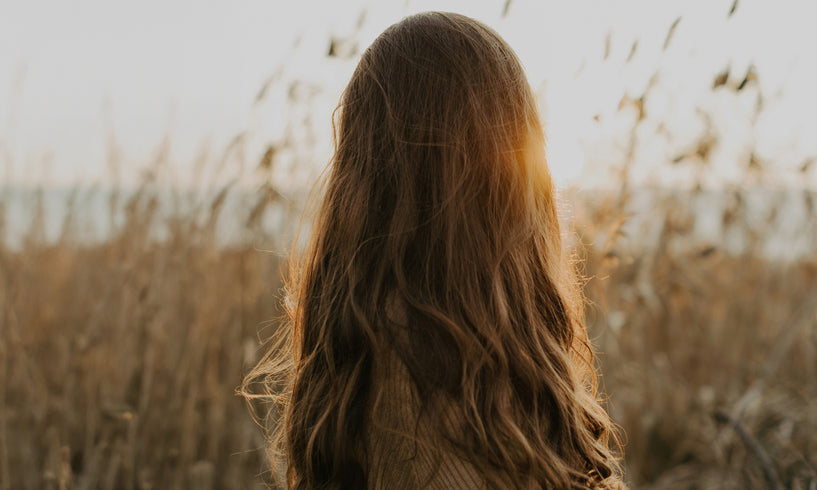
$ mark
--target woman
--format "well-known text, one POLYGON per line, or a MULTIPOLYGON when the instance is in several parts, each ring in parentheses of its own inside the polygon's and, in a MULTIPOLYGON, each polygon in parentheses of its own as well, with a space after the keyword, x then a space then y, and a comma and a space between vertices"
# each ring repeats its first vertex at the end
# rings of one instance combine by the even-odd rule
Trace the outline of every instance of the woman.
POLYGON ((288 325, 244 384, 261 381, 267 389, 262 397, 276 402, 281 410, 273 413, 272 461, 292 489, 621 488, 618 465, 609 446, 616 441, 610 419, 595 398, 595 378, 576 279, 561 243, 554 192, 544 156, 544 136, 532 91, 514 51, 491 29, 469 17, 433 11, 410 17, 388 28, 364 53, 340 102, 334 156, 309 247, 295 267, 289 284, 288 325))

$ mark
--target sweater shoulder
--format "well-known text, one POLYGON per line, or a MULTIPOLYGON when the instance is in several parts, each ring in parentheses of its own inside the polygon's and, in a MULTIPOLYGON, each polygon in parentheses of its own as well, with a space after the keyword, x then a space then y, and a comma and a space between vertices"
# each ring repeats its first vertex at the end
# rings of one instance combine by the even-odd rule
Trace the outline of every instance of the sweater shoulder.
POLYGON ((477 489, 486 488, 484 480, 475 466, 459 457, 449 450, 439 434, 434 432, 428 417, 444 417, 444 423, 457 423, 449 414, 420 413, 420 403, 409 372, 396 353, 391 352, 376 365, 374 380, 375 396, 372 403, 371 418, 366 436, 367 451, 369 456, 369 490, 424 488, 429 490, 458 489, 477 489))

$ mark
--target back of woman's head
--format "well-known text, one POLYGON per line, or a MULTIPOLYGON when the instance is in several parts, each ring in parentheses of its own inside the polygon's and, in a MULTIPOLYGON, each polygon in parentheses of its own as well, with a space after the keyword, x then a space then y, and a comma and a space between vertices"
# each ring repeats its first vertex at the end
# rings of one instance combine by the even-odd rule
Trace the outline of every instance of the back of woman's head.
POLYGON ((283 344, 260 363, 252 374, 286 384, 275 398, 287 408, 278 428, 293 488, 365 488, 368 457, 364 440, 371 408, 379 389, 372 375, 392 352, 406 367, 423 414, 445 407, 464 423, 456 431, 430 417, 430 423, 455 452, 485 471, 485 478, 492 487, 615 487, 620 479, 608 445, 614 437, 608 416, 594 399, 595 382, 577 287, 567 255, 563 253, 552 185, 544 155, 544 137, 531 88, 513 51, 493 30, 472 19, 457 14, 433 12, 412 16, 388 28, 364 53, 342 97, 336 128, 336 148, 309 247, 290 278, 291 350, 283 344))

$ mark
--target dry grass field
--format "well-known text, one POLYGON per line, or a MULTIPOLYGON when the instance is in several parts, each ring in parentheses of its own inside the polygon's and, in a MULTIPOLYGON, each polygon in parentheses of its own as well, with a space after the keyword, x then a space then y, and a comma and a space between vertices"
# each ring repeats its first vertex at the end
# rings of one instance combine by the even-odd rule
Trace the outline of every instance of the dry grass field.
MULTIPOLYGON (((243 374, 258 356, 258 341, 275 329, 283 258, 250 245, 219 246, 213 238, 217 220, 250 218, 219 215, 223 199, 201 205, 195 212, 163 217, 157 211, 157 195, 148 185, 124 201, 125 218, 104 243, 83 243, 67 228, 56 242, 43 239, 41 220, 34 220, 20 247, 0 246, 0 489, 230 489, 261 488, 265 482, 263 439, 244 402, 234 393, 243 374), (150 239, 150 229, 161 224, 169 231, 163 240, 150 239)), ((588 315, 612 415, 626 434, 626 470, 633 489, 817 488, 817 253, 784 263, 765 258, 750 245, 742 255, 729 254, 717 243, 701 246, 689 237, 692 216, 679 214, 691 196, 668 197, 652 213, 661 230, 656 245, 638 248, 622 228, 627 198, 624 194, 591 204, 576 203, 572 234, 587 277, 588 315)), ((758 238, 736 208, 721 217, 728 225, 758 238)), ((813 220, 802 229, 814 235, 813 220)))
POLYGON ((255 359, 259 327, 276 316, 275 296, 279 283, 279 260, 251 248, 217 249, 205 227, 178 220, 171 225, 168 240, 159 242, 146 238, 154 220, 155 196, 143 190, 128 203, 128 216, 121 228, 105 243, 83 246, 65 238, 49 245, 29 236, 20 251, 4 249, 0 253, 2 320, 0 342, 0 489, 79 488, 259 488, 263 441, 235 390, 246 367, 255 359))
MULTIPOLYGON (((767 259, 757 251, 763 236, 741 216, 742 204, 722 211, 724 226, 747 237, 746 251, 740 255, 725 253, 721 243, 701 244, 690 238, 693 217, 683 211, 695 197, 693 191, 668 198, 655 210, 660 232, 655 248, 625 252, 627 238, 619 236, 616 206, 594 208, 575 225, 590 243, 603 233, 605 247, 584 249, 588 297, 591 302, 588 318, 595 340, 612 418, 626 431, 626 469, 633 488, 672 489, 817 488, 817 241, 814 208, 801 229, 815 247, 803 257, 785 262, 767 259)), ((815 193, 806 192, 803 197, 811 206, 815 193)))

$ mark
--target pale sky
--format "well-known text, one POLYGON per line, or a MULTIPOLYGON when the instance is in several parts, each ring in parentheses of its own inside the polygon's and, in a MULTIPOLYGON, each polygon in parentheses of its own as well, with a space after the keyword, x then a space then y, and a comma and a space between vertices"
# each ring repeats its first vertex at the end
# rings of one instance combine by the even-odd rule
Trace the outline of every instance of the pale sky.
MULTIPOLYGON (((712 154, 714 184, 739 182, 750 152, 784 170, 773 174, 774 184, 795 185, 817 181, 817 168, 805 174, 788 172, 817 154, 817 66, 816 1, 739 0, 734 15, 727 15, 734 0, 657 1, 553 0, 512 0, 504 18, 505 1, 375 1, 143 0, 137 3, 114 0, 0 0, 0 168, 3 182, 79 183, 110 180, 106 159, 107 136, 114 134, 121 151, 123 180, 136 178, 136 170, 151 160, 164 136, 171 138, 169 177, 181 185, 197 179, 193 163, 206 140, 212 155, 219 155, 236 133, 245 132, 246 175, 268 145, 288 135, 298 148, 280 155, 279 185, 305 180, 327 160, 330 151, 329 126, 331 112, 358 58, 326 58, 331 36, 346 38, 363 49, 388 25, 411 13, 430 9, 455 11, 478 18, 497 29, 521 57, 540 100, 548 135, 549 164, 558 184, 603 185, 610 179, 606 165, 620 161, 636 108, 617 109, 624 94, 637 98, 657 71, 655 86, 645 105, 647 120, 640 126, 633 173, 646 183, 686 185, 691 179, 693 165, 658 165, 687 152, 705 126, 700 112, 709 113, 719 141, 712 154), (710 90, 715 76, 729 66, 728 87, 738 84, 753 64, 758 80, 739 93, 725 88, 710 90), (263 101, 253 103, 262 85, 274 75, 263 101), (681 16, 666 50, 662 50, 671 24, 681 16), (758 95, 763 98, 763 109, 755 116, 758 95), (631 61, 626 62, 635 41, 639 42, 631 61), (287 97, 295 81, 294 101, 287 97)), ((239 172, 236 160, 221 172, 239 172)))

